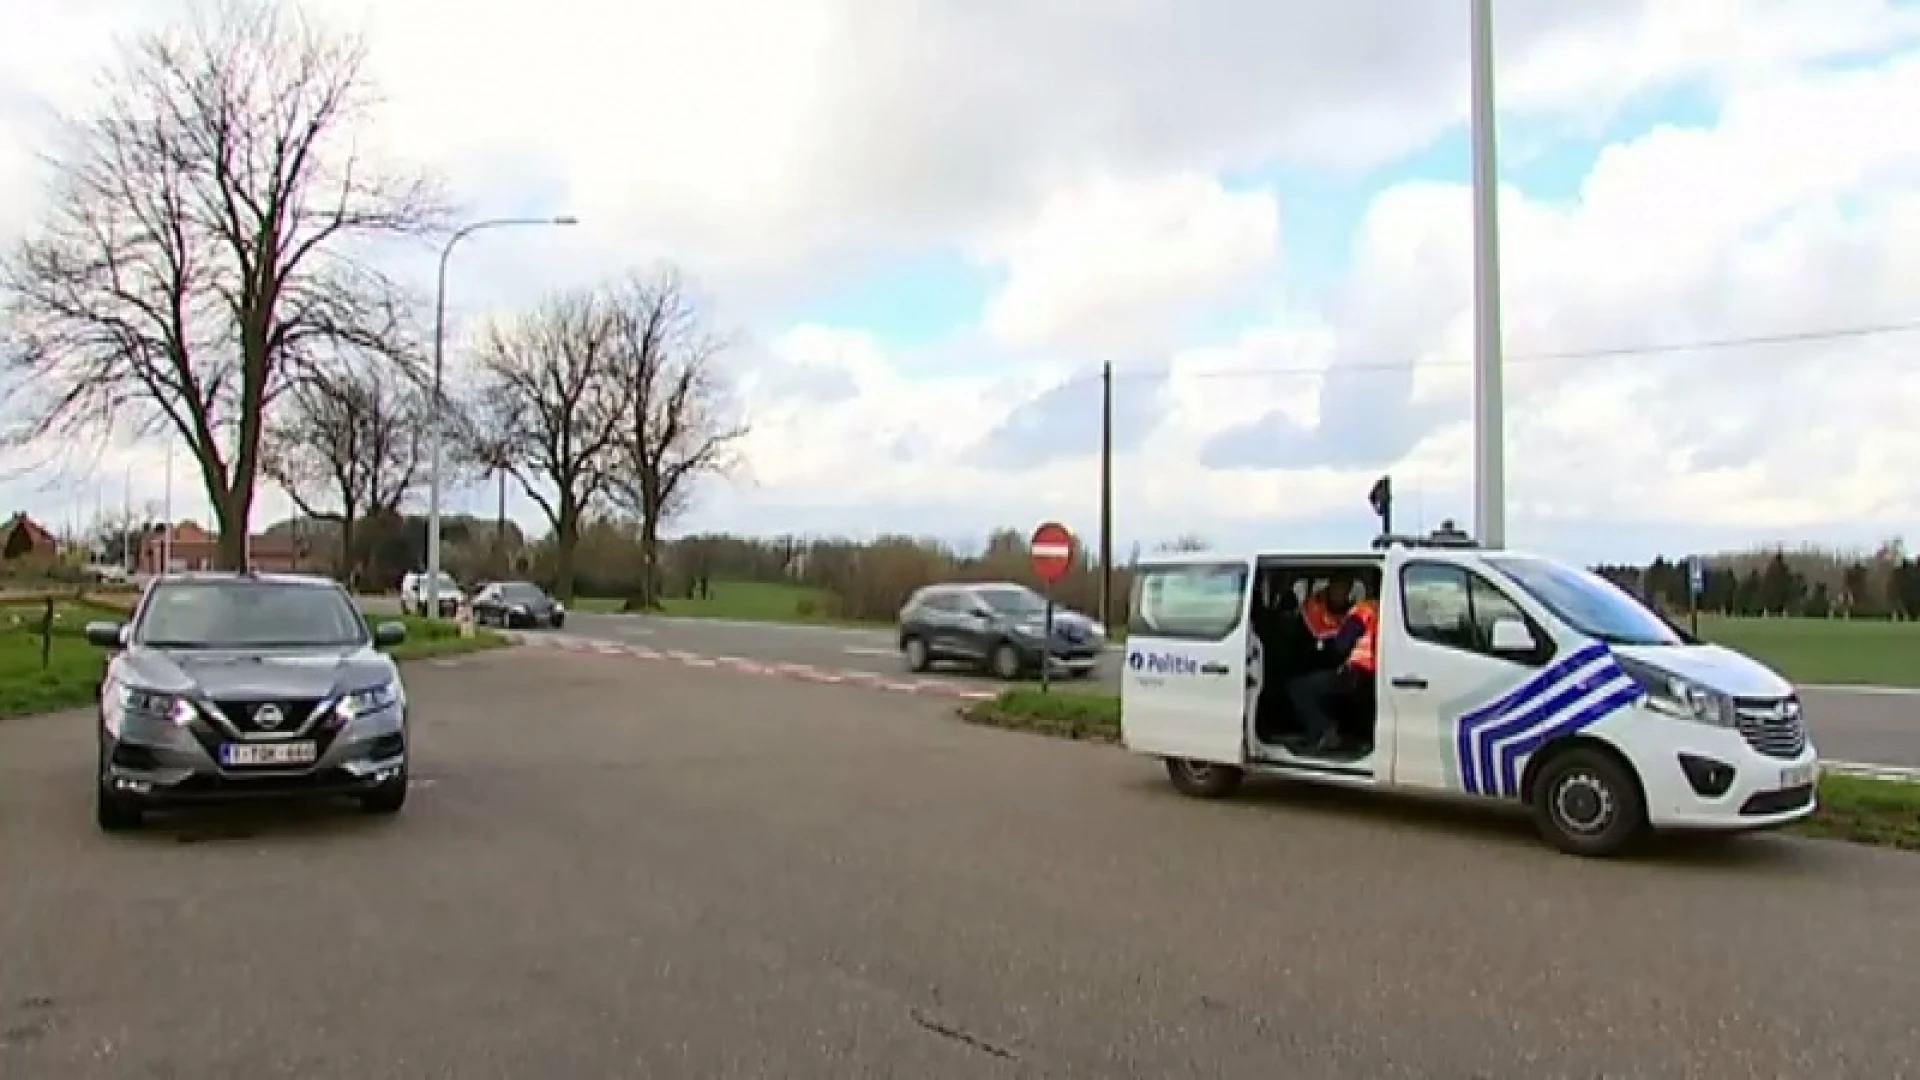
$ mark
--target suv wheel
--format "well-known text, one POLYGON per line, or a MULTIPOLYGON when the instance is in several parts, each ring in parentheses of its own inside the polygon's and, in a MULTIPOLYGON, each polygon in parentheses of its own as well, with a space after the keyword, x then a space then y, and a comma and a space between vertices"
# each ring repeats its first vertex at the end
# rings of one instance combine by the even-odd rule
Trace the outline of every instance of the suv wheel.
POLYGON ((361 806, 367 813, 386 815, 396 814, 405 806, 408 790, 408 775, 404 766, 396 777, 361 797, 361 806))
POLYGON ((922 672, 928 669, 930 658, 926 643, 920 637, 908 637, 904 642, 902 648, 906 666, 912 672, 922 672))
POLYGON ((1021 665, 1019 653, 1011 643, 1002 642, 992 652, 990 658, 990 669, 995 676, 1003 680, 1012 681, 1018 679, 1021 673, 1021 665))

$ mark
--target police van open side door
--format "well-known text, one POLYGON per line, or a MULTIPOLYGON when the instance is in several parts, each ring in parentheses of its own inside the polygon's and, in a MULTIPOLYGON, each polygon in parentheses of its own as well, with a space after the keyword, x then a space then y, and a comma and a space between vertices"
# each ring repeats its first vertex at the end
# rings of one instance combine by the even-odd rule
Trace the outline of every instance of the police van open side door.
POLYGON ((1253 576, 1249 560, 1198 557, 1144 565, 1136 571, 1122 680, 1122 725, 1124 745, 1138 753, 1237 765, 1244 760, 1249 586, 1253 576))

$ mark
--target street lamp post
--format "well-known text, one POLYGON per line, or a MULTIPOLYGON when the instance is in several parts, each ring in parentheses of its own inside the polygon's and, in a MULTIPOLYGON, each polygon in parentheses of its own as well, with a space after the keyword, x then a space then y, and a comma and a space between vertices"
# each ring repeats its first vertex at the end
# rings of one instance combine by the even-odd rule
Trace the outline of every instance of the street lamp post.
POLYGON ((472 222, 456 230, 448 239, 439 256, 432 364, 432 384, 429 422, 430 448, 427 574, 424 608, 430 617, 439 617, 441 559, 441 496, 443 481, 444 406, 443 379, 447 277, 450 258, 459 242, 474 233, 489 229, 523 226, 569 226, 578 224, 578 219, 569 215, 543 218, 497 218, 472 222))
POLYGON ((1481 544, 1498 548, 1505 543, 1505 503, 1503 367, 1499 256, 1498 189, 1492 0, 1471 0, 1470 34, 1472 174, 1474 217, 1475 363, 1474 370, 1476 537, 1481 544))

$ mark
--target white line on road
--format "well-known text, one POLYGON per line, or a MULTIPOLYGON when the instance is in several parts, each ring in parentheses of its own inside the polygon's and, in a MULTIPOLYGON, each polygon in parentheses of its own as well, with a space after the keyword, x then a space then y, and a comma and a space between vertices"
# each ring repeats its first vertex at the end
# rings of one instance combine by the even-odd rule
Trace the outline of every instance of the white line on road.
POLYGON ((899 649, 862 646, 847 646, 842 649, 845 654, 857 656, 886 657, 892 657, 898 655, 899 649))
POLYGON ((1862 685, 1803 684, 1801 690, 1838 694, 1855 694, 1865 696, 1888 696, 1899 697, 1920 696, 1920 688, 1862 685))
POLYGON ((1871 763, 1863 763, 1823 760, 1819 763, 1822 771, 1854 776, 1914 783, 1920 783, 1920 769, 1871 763))

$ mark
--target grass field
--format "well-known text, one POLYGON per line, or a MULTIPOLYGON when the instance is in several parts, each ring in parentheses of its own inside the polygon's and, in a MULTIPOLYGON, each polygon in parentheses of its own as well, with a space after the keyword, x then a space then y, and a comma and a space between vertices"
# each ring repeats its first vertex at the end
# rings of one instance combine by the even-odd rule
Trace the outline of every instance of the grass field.
MULTIPOLYGON (((1920 783, 1828 774, 1819 780, 1820 806, 1813 817, 1791 828, 1799 834, 1920 852, 1920 783)), ((1008 690, 995 699, 964 708, 963 715, 970 722, 1061 738, 1100 742, 1118 742, 1120 726, 1119 699, 1109 694, 1044 694, 1032 688, 1008 690)))
POLYGON ((1815 619, 1711 618, 1702 616, 1700 634, 1707 639, 1751 655, 1798 683, 1920 687, 1920 623, 1815 619))
MULTIPOLYGON (((40 605, 0 604, 0 719, 82 706, 92 702, 106 662, 106 652, 84 640, 84 626, 88 621, 124 619, 124 608, 68 601, 56 605, 56 620, 46 663, 42 665, 42 643, 38 625, 43 611, 40 605)), ((407 617, 408 639, 391 651, 395 658, 404 661, 489 648, 506 643, 500 635, 480 630, 472 637, 462 637, 456 624, 407 617)))
MULTIPOLYGON (((712 618, 744 621, 830 625, 853 625, 848 621, 830 617, 831 597, 822 591, 792 584, 733 581, 717 581, 712 584, 712 595, 706 598, 663 597, 663 615, 688 618, 712 618)), ((575 610, 583 612, 614 612, 620 610, 625 601, 615 598, 579 598, 574 605, 575 610)))

